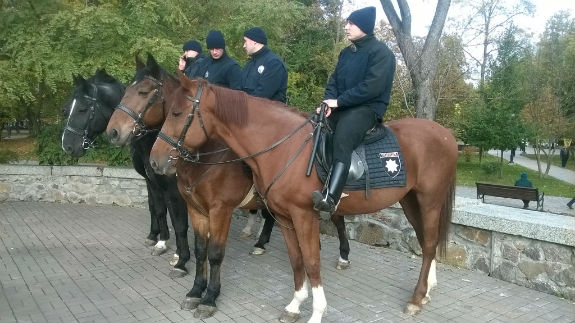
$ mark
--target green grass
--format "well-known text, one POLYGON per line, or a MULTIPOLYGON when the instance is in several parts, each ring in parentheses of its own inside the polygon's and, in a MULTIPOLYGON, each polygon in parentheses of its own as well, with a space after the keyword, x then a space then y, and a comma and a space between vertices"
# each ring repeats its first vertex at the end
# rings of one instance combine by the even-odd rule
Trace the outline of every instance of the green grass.
POLYGON ((514 185, 515 181, 519 179, 521 172, 527 172, 528 178, 536 188, 547 195, 554 196, 558 196, 572 198, 575 191, 575 184, 570 184, 551 177, 543 178, 539 178, 538 172, 524 167, 517 164, 512 165, 508 165, 505 160, 502 166, 502 175, 500 179, 498 173, 499 172, 491 173, 486 172, 485 168, 499 163, 499 158, 494 156, 488 155, 484 156, 480 165, 478 156, 473 156, 470 162, 465 161, 464 157, 460 154, 457 167, 457 185, 471 186, 475 186, 475 182, 483 182, 507 185, 514 185))
MULTIPOLYGON (((565 168, 570 170, 574 170, 575 172, 575 160, 573 154, 571 153, 568 160, 565 168)), ((559 167, 561 167, 561 160, 559 155, 554 155, 552 158, 552 165, 559 167)), ((541 165, 544 170, 546 167, 546 157, 542 156, 541 157, 541 165)), ((528 154, 524 156, 526 157, 535 160, 536 158, 535 154, 528 154)))

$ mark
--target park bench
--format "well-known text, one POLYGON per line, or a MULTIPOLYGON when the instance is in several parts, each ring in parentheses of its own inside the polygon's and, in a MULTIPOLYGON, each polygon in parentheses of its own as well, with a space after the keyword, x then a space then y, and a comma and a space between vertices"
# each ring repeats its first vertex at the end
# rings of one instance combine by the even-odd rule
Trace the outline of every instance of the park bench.
POLYGON ((544 193, 539 194, 538 190, 537 188, 527 187, 510 186, 504 185, 476 182, 477 192, 477 198, 485 202, 484 198, 485 195, 497 197, 510 198, 533 201, 537 201, 537 206, 536 210, 543 210, 544 193))

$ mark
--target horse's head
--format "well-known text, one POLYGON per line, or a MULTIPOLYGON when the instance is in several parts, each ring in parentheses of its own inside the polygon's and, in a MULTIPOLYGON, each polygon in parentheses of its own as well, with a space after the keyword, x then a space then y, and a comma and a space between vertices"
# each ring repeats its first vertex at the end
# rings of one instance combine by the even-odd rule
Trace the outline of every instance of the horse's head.
POLYGON ((167 98, 168 106, 168 113, 164 123, 150 154, 150 162, 155 171, 160 174, 173 174, 175 171, 176 161, 180 159, 191 161, 197 160, 198 149, 207 142, 211 135, 207 125, 211 120, 211 114, 201 113, 201 108, 210 106, 214 98, 211 88, 205 80, 201 79, 190 80, 185 75, 180 72, 180 82, 181 86, 172 91, 167 98))
POLYGON ((105 130, 107 124, 113 111, 123 94, 124 90, 124 86, 119 82, 108 74, 103 69, 97 71, 95 75, 86 80, 81 76, 74 76, 74 90, 71 96, 67 101, 62 110, 62 114, 67 120, 62 136, 62 147, 65 152, 75 157, 79 157, 83 156, 96 137, 105 130))
POLYGON ((134 136, 138 136, 151 129, 159 129, 163 123, 167 112, 165 106, 166 105, 165 98, 166 94, 179 84, 178 80, 165 71, 156 61, 152 55, 148 53, 147 61, 144 65, 136 55, 136 73, 132 80, 115 112, 114 112, 106 130, 107 135, 112 143, 118 145, 126 145, 134 136))

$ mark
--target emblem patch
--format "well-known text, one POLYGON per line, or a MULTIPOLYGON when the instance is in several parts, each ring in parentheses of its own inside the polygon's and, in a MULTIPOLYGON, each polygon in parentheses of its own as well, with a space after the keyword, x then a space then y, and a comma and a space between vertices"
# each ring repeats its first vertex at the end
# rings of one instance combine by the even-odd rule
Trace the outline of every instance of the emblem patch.
POLYGON ((259 74, 262 74, 264 71, 265 67, 262 65, 260 65, 257 70, 259 74))
POLYGON ((207 79, 209 75, 209 73, 207 70, 204 76, 205 79, 207 79))
POLYGON ((401 168, 401 161, 399 157, 399 153, 397 152, 391 152, 387 153, 381 153, 379 154, 379 158, 381 159, 387 175, 393 178, 397 176, 400 172, 401 168))

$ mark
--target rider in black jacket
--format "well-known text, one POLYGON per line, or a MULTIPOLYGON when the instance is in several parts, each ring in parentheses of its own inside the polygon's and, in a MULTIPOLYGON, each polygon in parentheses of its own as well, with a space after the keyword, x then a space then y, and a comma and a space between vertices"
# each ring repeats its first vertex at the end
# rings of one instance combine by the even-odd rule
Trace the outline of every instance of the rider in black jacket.
POLYGON ((202 64, 206 57, 202 53, 202 46, 197 40, 191 40, 184 43, 183 48, 184 54, 180 58, 179 64, 179 68, 188 78, 192 78, 202 76, 198 73, 202 64))
POLYGON ((334 131, 333 142, 333 161, 330 180, 323 191, 313 191, 312 198, 315 210, 331 213, 335 212, 346 181, 351 161, 351 152, 361 144, 366 132, 382 121, 389 102, 392 86, 396 63, 395 57, 392 51, 375 37, 373 33, 376 11, 375 7, 367 7, 350 13, 345 28, 346 36, 353 43, 341 51, 337 65, 327 84, 323 101, 328 107, 326 112, 327 120, 334 131))
POLYGON ((244 44, 243 46, 250 58, 242 70, 242 90, 251 95, 270 99, 286 103, 287 83, 288 75, 287 68, 283 60, 267 47, 267 36, 261 27, 254 27, 244 32, 244 44))
POLYGON ((211 30, 206 37, 206 44, 210 52, 211 57, 205 59, 200 69, 199 74, 209 82, 213 84, 226 87, 232 89, 241 89, 241 69, 238 63, 232 58, 228 56, 225 50, 225 40, 220 30, 211 30))

